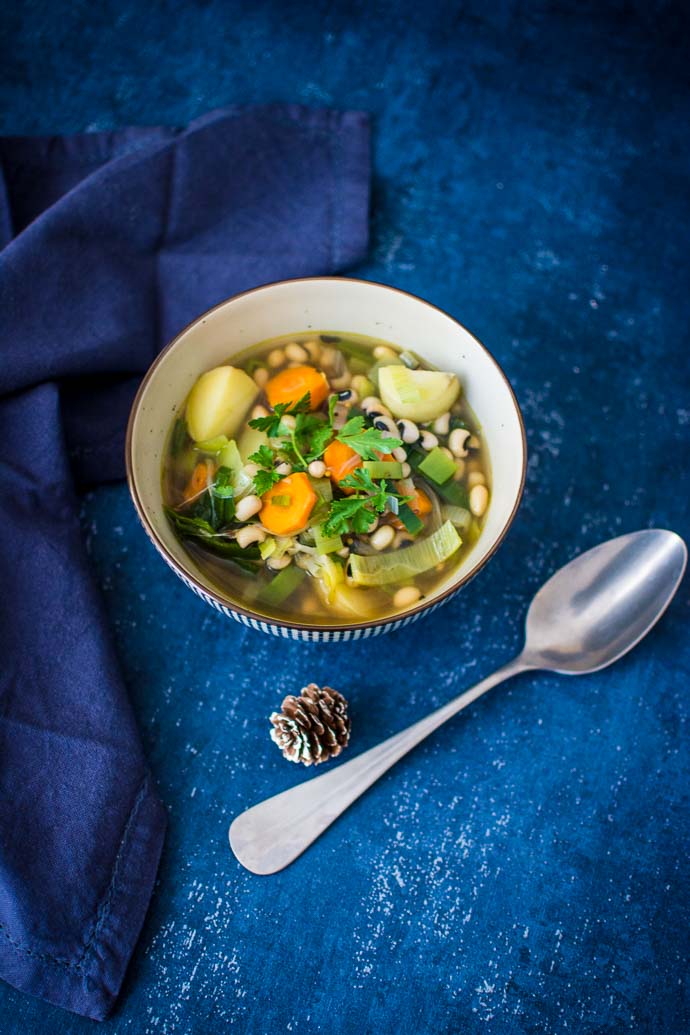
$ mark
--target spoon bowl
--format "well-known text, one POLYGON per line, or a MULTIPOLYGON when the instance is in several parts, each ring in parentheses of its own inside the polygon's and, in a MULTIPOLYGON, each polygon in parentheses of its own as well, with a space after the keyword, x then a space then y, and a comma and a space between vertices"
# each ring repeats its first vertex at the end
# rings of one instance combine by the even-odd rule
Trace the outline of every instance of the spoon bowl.
POLYGON ((612 664, 639 642, 659 619, 672 599, 683 576, 687 560, 687 547, 676 533, 661 529, 649 529, 627 534, 606 542, 580 555, 556 572, 541 588, 532 601, 526 620, 526 642, 522 657, 532 667, 552 670, 564 674, 583 674, 593 672, 612 664))

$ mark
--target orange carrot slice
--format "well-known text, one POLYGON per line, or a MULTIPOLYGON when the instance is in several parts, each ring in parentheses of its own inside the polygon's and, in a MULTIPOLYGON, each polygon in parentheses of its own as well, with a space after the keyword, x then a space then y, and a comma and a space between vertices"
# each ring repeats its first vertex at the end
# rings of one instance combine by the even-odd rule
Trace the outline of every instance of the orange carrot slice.
POLYGON ((335 440, 326 449, 323 456, 324 461, 330 472, 330 477, 342 490, 346 494, 352 494, 354 489, 340 486, 341 481, 362 465, 363 461, 360 455, 343 442, 335 440))
POLYGON ((328 381, 323 373, 312 366, 304 365, 284 369, 267 382, 265 390, 269 404, 274 408, 279 404, 296 404, 307 392, 310 396, 310 410, 317 410, 325 400, 329 391, 328 381))
POLYGON ((189 481, 183 492, 183 498, 186 503, 201 493, 207 486, 209 465, 213 471, 213 466, 211 461, 201 461, 195 465, 189 481))
MULTIPOLYGON (((418 517, 422 518, 433 510, 430 498, 422 489, 415 487, 415 495, 409 503, 409 507, 418 517)), ((397 529, 403 529, 405 527, 399 518, 392 518, 390 523, 397 529)))
POLYGON ((309 517, 317 501, 317 496, 305 472, 298 472, 282 479, 276 483, 262 497, 263 505, 259 515, 262 524, 271 533, 278 536, 286 536, 302 530, 307 525, 309 517))

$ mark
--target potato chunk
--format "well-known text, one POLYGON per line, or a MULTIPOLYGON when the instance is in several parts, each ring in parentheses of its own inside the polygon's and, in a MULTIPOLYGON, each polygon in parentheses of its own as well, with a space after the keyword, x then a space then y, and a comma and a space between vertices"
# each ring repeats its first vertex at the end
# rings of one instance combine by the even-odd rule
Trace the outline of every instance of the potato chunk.
POLYGON ((192 388, 187 402, 186 417, 189 434, 197 442, 212 439, 219 435, 234 436, 260 391, 254 380, 241 369, 230 366, 219 366, 203 374, 192 388))

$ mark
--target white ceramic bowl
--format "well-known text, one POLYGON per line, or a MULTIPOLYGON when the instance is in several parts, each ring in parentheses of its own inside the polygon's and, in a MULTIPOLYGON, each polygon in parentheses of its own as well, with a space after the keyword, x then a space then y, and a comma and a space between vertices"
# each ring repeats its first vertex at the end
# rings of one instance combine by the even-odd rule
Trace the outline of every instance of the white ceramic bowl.
POLYGON ((523 422, 515 396, 501 368, 483 345, 458 322, 426 301, 391 287, 355 279, 323 277, 284 281, 253 289, 222 302, 187 326, 156 359, 143 380, 133 405, 128 426, 126 452, 128 482, 133 501, 146 532, 165 561, 190 588, 217 610, 248 626, 283 637, 305 640, 348 640, 375 635, 398 628, 437 608, 460 590, 495 553, 515 516, 522 494, 526 468, 526 446, 523 422), (278 336, 312 331, 357 333, 377 337, 416 351, 433 366, 458 373, 465 395, 481 425, 492 469, 492 497, 480 539, 455 571, 424 600, 398 616, 360 622, 335 622, 328 626, 310 626, 303 622, 268 618, 223 595, 205 576, 172 532, 164 513, 161 492, 161 465, 170 424, 199 375, 255 343, 278 336))

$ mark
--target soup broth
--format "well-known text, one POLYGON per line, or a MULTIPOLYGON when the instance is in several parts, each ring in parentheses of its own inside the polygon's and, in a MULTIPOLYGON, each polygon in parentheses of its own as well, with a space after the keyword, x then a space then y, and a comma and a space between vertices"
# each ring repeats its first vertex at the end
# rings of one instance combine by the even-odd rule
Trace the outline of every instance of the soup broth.
POLYGON ((270 617, 317 625, 362 622, 407 611, 428 596, 457 567, 480 536, 490 497, 489 461, 478 422, 465 401, 457 375, 436 370, 417 355, 384 341, 342 332, 306 332, 261 343, 206 373, 195 384, 170 432, 162 474, 162 491, 169 521, 195 563, 228 600, 270 617))

